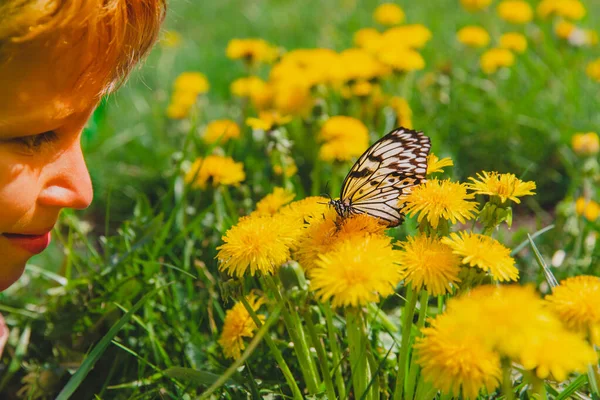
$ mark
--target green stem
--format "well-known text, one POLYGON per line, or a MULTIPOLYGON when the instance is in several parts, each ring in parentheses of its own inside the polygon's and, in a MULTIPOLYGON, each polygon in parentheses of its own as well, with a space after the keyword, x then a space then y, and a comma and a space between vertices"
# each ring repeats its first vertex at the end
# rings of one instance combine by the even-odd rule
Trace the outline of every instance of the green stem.
MULTIPOLYGON (((294 399, 303 399, 302 393, 299 388, 287 364, 283 358, 281 353, 268 333, 266 333, 262 336, 269 347, 271 352, 275 358, 293 394, 294 399)), ((257 326, 259 330, 263 327, 263 325, 253 308, 246 300, 245 296, 241 296, 240 300, 257 326)), ((280 310, 284 307, 280 303, 271 316, 270 321, 275 319, 280 310)), ((244 355, 248 352, 249 346, 244 355)), ((240 361, 244 362, 245 358, 240 361)), ((267 325, 264 329, 268 329, 267 325)))
POLYGON ((506 400, 514 400, 515 398, 514 394, 514 390, 512 386, 511 371, 511 364, 509 360, 504 360, 502 363, 503 373, 502 390, 506 400))
POLYGON ((407 366, 408 358, 410 350, 410 338, 417 297, 414 291, 409 284, 407 287, 407 303, 403 311, 402 320, 402 331, 401 346, 399 356, 398 372, 395 386, 393 400, 399 400, 403 399, 403 395, 407 366))
POLYGON ((303 328, 294 306, 289 303, 282 297, 277 284, 272 276, 265 276, 265 282, 275 297, 278 302, 285 305, 282 311, 282 314, 286 328, 294 344, 294 349, 308 390, 311 394, 315 394, 319 392, 319 380, 317 376, 316 366, 309 350, 303 328))
POLYGON ((316 350, 321 369, 321 371, 324 381, 326 387, 327 395, 330 399, 335 399, 336 397, 332 379, 331 377, 329 365, 323 343, 318 336, 313 323, 310 308, 306 307, 304 310, 303 315, 311 341, 316 350))
MULTIPOLYGON (((407 379, 406 386, 407 386, 405 399, 412 399, 414 395, 415 387, 417 378, 420 368, 416 363, 411 360, 410 364, 408 380, 407 379)), ((420 304, 419 314, 417 323, 417 327, 420 335, 420 329, 424 326, 427 310, 429 295, 426 290, 422 290, 421 293, 419 302, 420 304)))
POLYGON ((591 364, 589 365, 588 366, 588 380, 591 392, 596 396, 600 395, 600 392, 598 386, 598 376, 597 365, 593 365, 591 364))
POLYGON ((367 359, 366 353, 367 349, 367 339, 363 328, 359 309, 353 308, 347 308, 345 313, 346 319, 348 345, 354 393, 354 399, 370 398, 369 394, 365 393, 367 389, 367 385, 371 378, 371 373, 367 359))
POLYGON ((532 373, 531 380, 533 394, 532 398, 534 398, 538 400, 546 400, 548 399, 546 389, 544 383, 544 381, 533 374, 532 373))
POLYGON ((333 313, 329 303, 325 302, 322 309, 325 315, 327 327, 328 336, 332 354, 332 362, 335 368, 335 378, 340 400, 346 398, 346 391, 341 363, 342 361, 338 340, 336 336, 336 328, 333 322, 333 313))

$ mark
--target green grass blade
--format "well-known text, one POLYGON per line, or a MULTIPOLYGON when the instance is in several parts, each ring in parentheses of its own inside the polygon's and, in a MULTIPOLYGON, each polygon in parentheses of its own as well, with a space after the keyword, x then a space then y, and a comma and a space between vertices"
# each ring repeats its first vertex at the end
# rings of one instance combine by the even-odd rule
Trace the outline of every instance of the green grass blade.
POLYGON ((131 318, 141 307, 147 300, 163 289, 171 284, 168 284, 155 289, 143 297, 124 315, 120 319, 98 343, 92 350, 89 355, 59 394, 55 400, 67 400, 76 390, 99 359, 118 332, 131 318))
POLYGON ((534 252, 536 260, 538 264, 542 269, 549 284, 553 288, 558 286, 558 282, 550 270, 545 261, 541 255, 531 236, 528 233, 528 238, 534 252))
POLYGON ((566 387, 562 391, 559 395, 555 397, 555 400, 562 400, 570 398, 579 388, 586 384, 588 380, 586 375, 580 375, 574 380, 566 387))

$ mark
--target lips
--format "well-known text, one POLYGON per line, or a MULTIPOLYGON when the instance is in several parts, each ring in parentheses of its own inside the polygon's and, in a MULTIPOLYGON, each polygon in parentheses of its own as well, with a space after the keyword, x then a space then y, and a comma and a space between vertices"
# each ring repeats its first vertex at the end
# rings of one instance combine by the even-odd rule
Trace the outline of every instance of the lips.
POLYGON ((3 236, 7 238, 12 244, 25 250, 33 254, 38 254, 47 248, 50 242, 51 238, 51 232, 45 232, 47 233, 37 235, 4 233, 3 236))

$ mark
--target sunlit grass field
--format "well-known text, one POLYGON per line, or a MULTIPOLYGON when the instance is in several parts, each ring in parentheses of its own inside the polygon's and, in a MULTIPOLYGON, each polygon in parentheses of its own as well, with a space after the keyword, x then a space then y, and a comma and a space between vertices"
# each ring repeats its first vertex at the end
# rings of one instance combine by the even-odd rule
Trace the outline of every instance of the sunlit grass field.
POLYGON ((600 48, 598 41, 600 3, 593 1, 492 2, 447 0, 398 3, 374 17, 379 1, 238 1, 204 2, 172 0, 162 38, 144 64, 118 92, 103 100, 85 129, 84 148, 95 191, 94 205, 82 212, 65 212, 48 251, 32 259, 23 279, 0 296, 0 309, 12 333, 0 362, 0 392, 8 398, 112 399, 279 398, 427 399, 474 398, 587 398, 600 395, 596 346, 600 344, 600 225, 598 144, 600 91, 600 48), (424 132, 431 140, 431 150, 440 160, 429 158, 428 182, 403 195, 405 223, 387 231, 376 217, 338 217, 327 196, 336 198, 353 163, 368 146, 399 125, 424 132), (526 49, 503 50, 485 60, 488 51, 503 46, 501 36, 511 31, 526 41, 526 49), (255 42, 236 59, 231 39, 260 38, 268 43, 263 55, 255 42), (232 83, 253 75, 263 82, 242 96, 232 83), (214 128, 209 141, 210 122, 225 119, 236 128, 214 128), (458 39, 457 32, 467 26, 484 29, 458 39), (395 26, 415 28, 381 40, 395 26), (367 27, 373 30, 360 40, 356 33, 367 27))

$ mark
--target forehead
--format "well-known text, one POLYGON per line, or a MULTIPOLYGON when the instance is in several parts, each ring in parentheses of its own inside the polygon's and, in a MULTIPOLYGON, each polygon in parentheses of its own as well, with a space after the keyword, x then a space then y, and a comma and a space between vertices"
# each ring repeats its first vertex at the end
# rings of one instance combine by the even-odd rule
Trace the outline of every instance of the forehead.
POLYGON ((0 63, 0 124, 0 135, 21 135, 34 134, 57 128, 66 121, 93 107, 97 100, 98 89, 92 81, 81 79, 87 61, 85 51, 77 58, 68 57, 79 50, 74 47, 60 58, 47 44, 31 42, 23 45, 13 46, 11 50, 4 49, 0 63))

